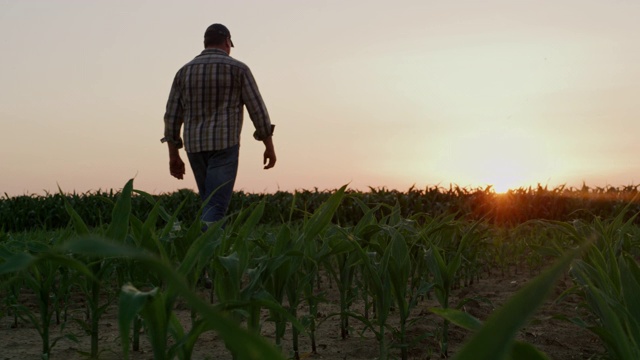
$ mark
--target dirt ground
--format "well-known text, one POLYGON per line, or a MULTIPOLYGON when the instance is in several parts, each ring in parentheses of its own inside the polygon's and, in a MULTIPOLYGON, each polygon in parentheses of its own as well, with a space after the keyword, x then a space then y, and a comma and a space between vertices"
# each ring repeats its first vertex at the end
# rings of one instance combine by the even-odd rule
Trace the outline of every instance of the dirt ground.
MULTIPOLYGON (((561 360, 598 358, 604 351, 598 338, 588 331, 565 321, 554 319, 554 315, 562 314, 570 318, 580 315, 581 310, 576 298, 569 297, 559 304, 549 301, 539 310, 527 326, 519 332, 518 338, 534 345, 553 359, 561 360)), ((366 332, 360 336, 359 330, 363 327, 355 320, 349 320, 353 330, 346 340, 341 340, 338 316, 326 318, 327 314, 338 312, 338 294, 324 285, 329 303, 321 304, 319 308, 322 322, 317 331, 318 349, 317 354, 312 354, 309 339, 303 336, 300 343, 301 359, 377 359, 377 343, 372 333, 366 332)), ((482 301, 470 301, 464 306, 466 311, 481 319, 485 319, 496 308, 501 306, 512 294, 533 276, 526 274, 496 275, 482 279, 477 283, 468 287, 455 290, 451 301, 452 305, 464 298, 486 298, 490 303, 482 301)), ((0 319, 0 359, 40 359, 41 342, 37 332, 31 325, 23 321, 14 329, 11 317, 6 316, 0 319)), ((424 337, 410 352, 410 359, 440 359, 438 340, 430 334, 440 327, 442 320, 428 311, 428 307, 437 307, 435 300, 427 300, 416 307, 412 312, 415 323, 411 326, 410 336, 415 339, 424 337)), ((113 306, 103 317, 100 330, 101 359, 122 359, 117 320, 117 309, 113 306)), ((87 359, 82 353, 89 351, 89 336, 82 334, 80 328, 68 325, 65 331, 78 335, 78 343, 63 338, 54 347, 51 358, 68 360, 87 359)), ((215 333, 205 333, 199 339, 194 354, 194 359, 232 359, 215 333)), ((468 336, 469 332, 452 325, 450 329, 450 355, 454 354, 468 336)), ((149 342, 143 335, 141 339, 141 351, 131 353, 131 359, 154 359, 149 342)), ((273 342, 273 325, 266 321, 268 314, 264 314, 263 335, 273 342)), ((557 296, 571 284, 570 280, 561 278, 553 295, 557 296)), ((189 311, 182 309, 175 310, 186 325, 189 320, 189 311)), ((290 356, 290 333, 287 333, 283 350, 285 355, 290 356)), ((61 335, 60 328, 52 325, 52 338, 61 335)), ((393 313, 389 323, 396 324, 398 320, 393 313)), ((392 356, 398 356, 400 351, 392 350, 392 356)), ((308 311, 302 307, 301 313, 308 311)), ((362 304, 355 304, 356 308, 362 304)))

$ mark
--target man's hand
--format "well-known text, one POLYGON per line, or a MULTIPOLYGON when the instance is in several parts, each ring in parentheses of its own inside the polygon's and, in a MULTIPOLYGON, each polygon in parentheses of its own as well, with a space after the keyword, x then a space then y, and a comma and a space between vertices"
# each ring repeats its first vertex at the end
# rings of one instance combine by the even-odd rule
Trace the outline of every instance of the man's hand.
POLYGON ((172 143, 168 143, 169 154, 170 162, 169 167, 170 165, 170 174, 174 177, 178 179, 182 180, 185 173, 185 165, 180 156, 177 148, 172 143))
POLYGON ((276 160, 276 158, 275 151, 267 149, 266 149, 264 153, 264 160, 263 164, 265 165, 263 169, 269 169, 275 166, 276 160))
POLYGON ((178 179, 182 180, 185 173, 185 165, 181 158, 178 156, 174 157, 170 157, 170 172, 172 176, 178 179))
POLYGON ((264 153, 263 158, 264 169, 269 169, 275 166, 276 160, 276 156, 275 151, 272 140, 272 137, 269 137, 262 142, 265 144, 265 149, 264 153))

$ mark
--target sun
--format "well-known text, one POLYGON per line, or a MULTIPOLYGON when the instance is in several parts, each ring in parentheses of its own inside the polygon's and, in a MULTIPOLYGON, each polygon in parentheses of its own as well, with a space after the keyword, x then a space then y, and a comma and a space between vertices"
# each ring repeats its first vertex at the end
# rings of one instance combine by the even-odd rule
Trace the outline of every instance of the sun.
POLYGON ((507 178, 500 178, 502 179, 497 179, 491 183, 488 183, 496 193, 501 194, 507 193, 510 190, 516 189, 523 186, 516 179, 512 178, 511 179, 507 178))
POLYGON ((484 183, 491 186, 496 193, 505 193, 509 190, 518 188, 527 183, 528 170, 526 164, 520 160, 506 155, 493 154, 493 157, 489 157, 475 163, 475 169, 474 174, 477 178, 476 182, 480 184, 484 183))

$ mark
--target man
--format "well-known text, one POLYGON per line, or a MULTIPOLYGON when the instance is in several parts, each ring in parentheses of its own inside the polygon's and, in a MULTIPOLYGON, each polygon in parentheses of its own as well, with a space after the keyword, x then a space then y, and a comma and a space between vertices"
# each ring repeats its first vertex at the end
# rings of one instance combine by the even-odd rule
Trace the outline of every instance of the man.
POLYGON ((240 136, 243 120, 243 107, 246 107, 255 128, 254 138, 264 143, 264 169, 271 169, 277 161, 272 138, 273 130, 267 110, 250 69, 243 63, 230 57, 231 48, 234 47, 229 30, 223 24, 213 24, 207 28, 204 37, 204 51, 184 66, 176 73, 171 89, 164 118, 165 128, 163 141, 168 143, 171 176, 182 180, 185 173, 185 165, 180 156, 179 150, 184 145, 202 200, 210 199, 203 207, 202 220, 207 226, 223 218, 229 206, 237 173, 240 136), (180 129, 184 123, 184 142, 180 135, 180 129))

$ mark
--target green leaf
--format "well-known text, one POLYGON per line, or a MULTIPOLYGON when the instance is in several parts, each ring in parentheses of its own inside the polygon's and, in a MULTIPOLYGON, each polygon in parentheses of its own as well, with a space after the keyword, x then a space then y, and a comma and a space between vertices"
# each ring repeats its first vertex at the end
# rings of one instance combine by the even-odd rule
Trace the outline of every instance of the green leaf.
POLYGON ((129 333, 131 329, 131 325, 134 319, 143 308, 147 302, 155 296, 157 292, 157 288, 147 292, 140 291, 130 284, 126 284, 122 287, 119 300, 118 315, 119 330, 122 343, 123 354, 125 359, 128 358, 129 346, 129 333))
POLYGON ((329 225, 333 216, 344 196, 347 185, 343 185, 340 189, 333 193, 329 199, 324 203, 318 209, 304 226, 303 233, 304 242, 313 240, 325 227, 329 225))
POLYGON ((2 263, 0 265, 0 274, 11 273, 20 271, 24 270, 28 268, 36 261, 36 257, 28 253, 24 252, 15 254, 7 259, 2 263))
POLYGON ((112 211, 112 220, 106 232, 106 236, 119 242, 123 242, 128 233, 129 218, 131 211, 131 198, 133 187, 133 179, 130 179, 124 187, 112 211))
POLYGON ((80 254, 98 257, 132 257, 144 254, 144 250, 131 247, 120 246, 111 239, 108 239, 98 235, 88 235, 74 238, 60 247, 62 251, 67 251, 80 254))
POLYGON ((454 324, 468 330, 477 331, 482 327, 482 322, 476 318, 469 314, 460 310, 449 308, 429 308, 429 310, 435 314, 440 316, 454 324))
POLYGON ((61 195, 63 196, 65 209, 70 216, 75 230, 78 235, 85 235, 89 234, 89 230, 86 224, 83 220, 71 205, 68 200, 66 196, 62 193, 62 190, 60 190, 61 195))
POLYGON ((624 300, 624 304, 629 313, 629 318, 628 320, 631 330, 629 335, 636 338, 636 341, 640 340, 640 335, 638 332, 638 327, 640 323, 640 270, 637 264, 633 258, 625 254, 625 256, 621 256, 619 262, 624 300))
POLYGON ((218 239, 220 234, 219 230, 223 223, 224 222, 218 222, 201 235, 192 243, 179 266, 177 271, 184 276, 186 276, 195 269, 199 272, 205 264, 211 257, 214 252, 214 248, 220 243, 215 241, 218 239))

